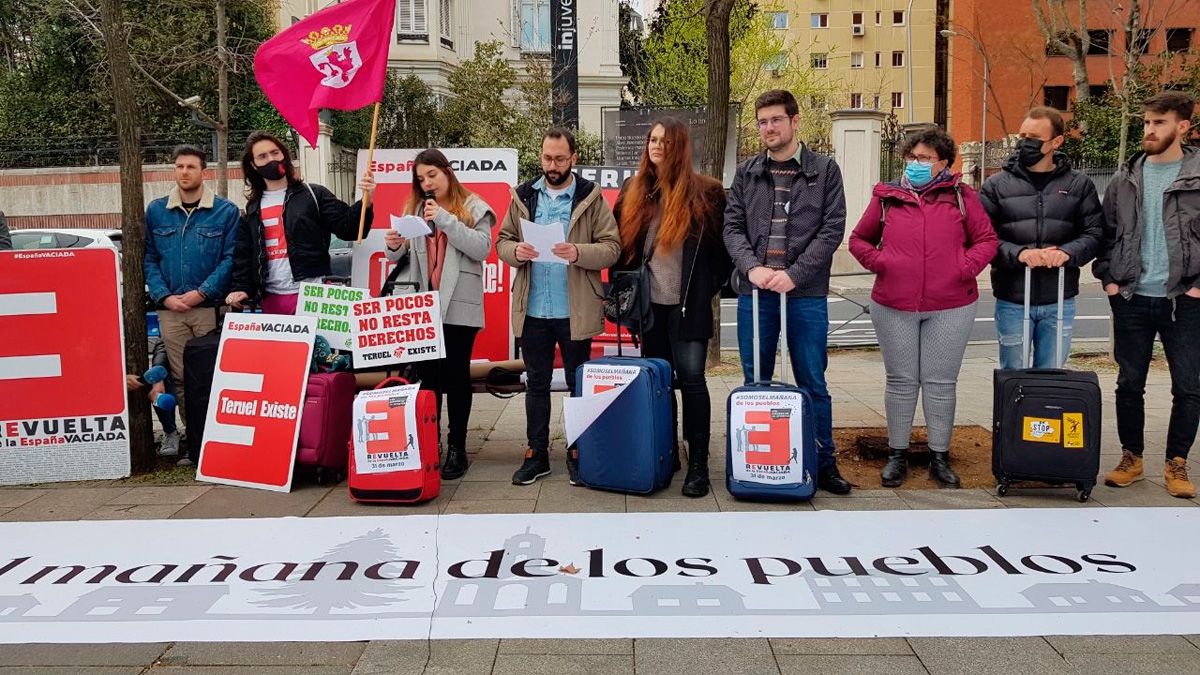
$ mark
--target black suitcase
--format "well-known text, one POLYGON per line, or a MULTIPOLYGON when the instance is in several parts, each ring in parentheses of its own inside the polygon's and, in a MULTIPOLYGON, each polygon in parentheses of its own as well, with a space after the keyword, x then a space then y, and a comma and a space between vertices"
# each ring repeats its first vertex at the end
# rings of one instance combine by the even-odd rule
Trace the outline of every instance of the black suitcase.
MULTIPOLYGON (((1036 481, 1057 484, 1074 484, 1079 502, 1087 501, 1096 483, 1100 465, 1102 411, 1101 394, 1096 373, 1061 369, 1026 369, 1018 370, 994 370, 993 442, 992 463, 999 496, 1005 496, 1014 481, 1036 481)), ((1026 267, 1025 286, 1025 324, 1023 332, 1023 362, 1029 365, 1032 352, 1029 337, 1030 270, 1026 267)), ((1059 332, 1057 336, 1056 361, 1061 364, 1064 269, 1059 267, 1058 286, 1058 302, 1059 332)))
POLYGON ((184 414, 187 427, 187 454, 193 463, 198 463, 204 430, 221 335, 219 322, 218 329, 206 335, 193 338, 185 344, 183 358, 185 375, 184 379, 185 407, 184 414))

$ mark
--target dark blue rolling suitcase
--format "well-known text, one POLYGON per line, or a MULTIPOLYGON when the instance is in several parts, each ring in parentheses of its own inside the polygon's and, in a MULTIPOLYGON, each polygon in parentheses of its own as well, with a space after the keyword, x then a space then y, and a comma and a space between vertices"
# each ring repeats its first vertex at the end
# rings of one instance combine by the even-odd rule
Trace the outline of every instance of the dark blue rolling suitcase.
POLYGON ((786 295, 780 294, 781 310, 782 382, 771 381, 770 374, 761 374, 759 359, 759 325, 758 288, 753 289, 753 341, 755 382, 732 390, 727 403, 726 486, 731 495, 740 500, 763 502, 791 502, 811 499, 816 489, 817 456, 810 395, 800 387, 788 385, 786 295))

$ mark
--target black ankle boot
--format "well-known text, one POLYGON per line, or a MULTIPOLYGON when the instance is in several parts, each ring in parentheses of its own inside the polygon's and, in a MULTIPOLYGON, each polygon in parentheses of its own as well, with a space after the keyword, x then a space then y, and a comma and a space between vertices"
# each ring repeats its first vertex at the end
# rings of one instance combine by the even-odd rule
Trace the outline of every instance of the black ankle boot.
POLYGON ((448 449, 441 470, 441 480, 454 480, 462 477, 466 472, 468 468, 468 460, 466 451, 464 445, 454 444, 448 444, 448 449))
POLYGON ((709 456, 709 436, 690 438, 688 442, 688 468, 682 488, 682 494, 688 497, 699 498, 708 494, 710 485, 709 480, 708 460, 709 456))
POLYGON ((885 487, 900 487, 906 479, 908 466, 907 457, 907 449, 899 449, 891 448, 886 465, 881 472, 882 485, 885 487))
POLYGON ((956 489, 960 487, 960 480, 956 473, 952 470, 949 464, 948 451, 936 452, 930 451, 930 475, 932 479, 939 483, 940 487, 956 489))

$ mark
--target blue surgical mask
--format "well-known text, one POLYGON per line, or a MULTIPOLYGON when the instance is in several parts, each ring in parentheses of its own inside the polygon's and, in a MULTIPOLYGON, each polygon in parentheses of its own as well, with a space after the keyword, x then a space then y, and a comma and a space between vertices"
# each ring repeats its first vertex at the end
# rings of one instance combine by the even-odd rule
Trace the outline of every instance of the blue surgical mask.
POLYGON ((932 168, 932 163, 925 163, 914 160, 907 163, 905 170, 905 176, 912 185, 916 187, 921 187, 929 183, 933 179, 932 168))

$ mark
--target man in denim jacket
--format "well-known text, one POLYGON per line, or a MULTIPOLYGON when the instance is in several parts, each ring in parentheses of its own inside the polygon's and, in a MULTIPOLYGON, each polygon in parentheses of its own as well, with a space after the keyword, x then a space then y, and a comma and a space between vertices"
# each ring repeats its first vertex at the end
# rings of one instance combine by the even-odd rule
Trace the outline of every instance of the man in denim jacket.
POLYGON ((157 307, 162 340, 166 347, 171 373, 180 390, 179 407, 182 411, 183 352, 186 342, 192 338, 212 332, 218 320, 218 309, 229 290, 235 239, 240 219, 239 209, 230 201, 216 195, 204 183, 203 172, 206 167, 205 152, 197 147, 182 145, 173 150, 175 186, 168 195, 152 201, 146 209, 145 276, 150 295, 157 307))

